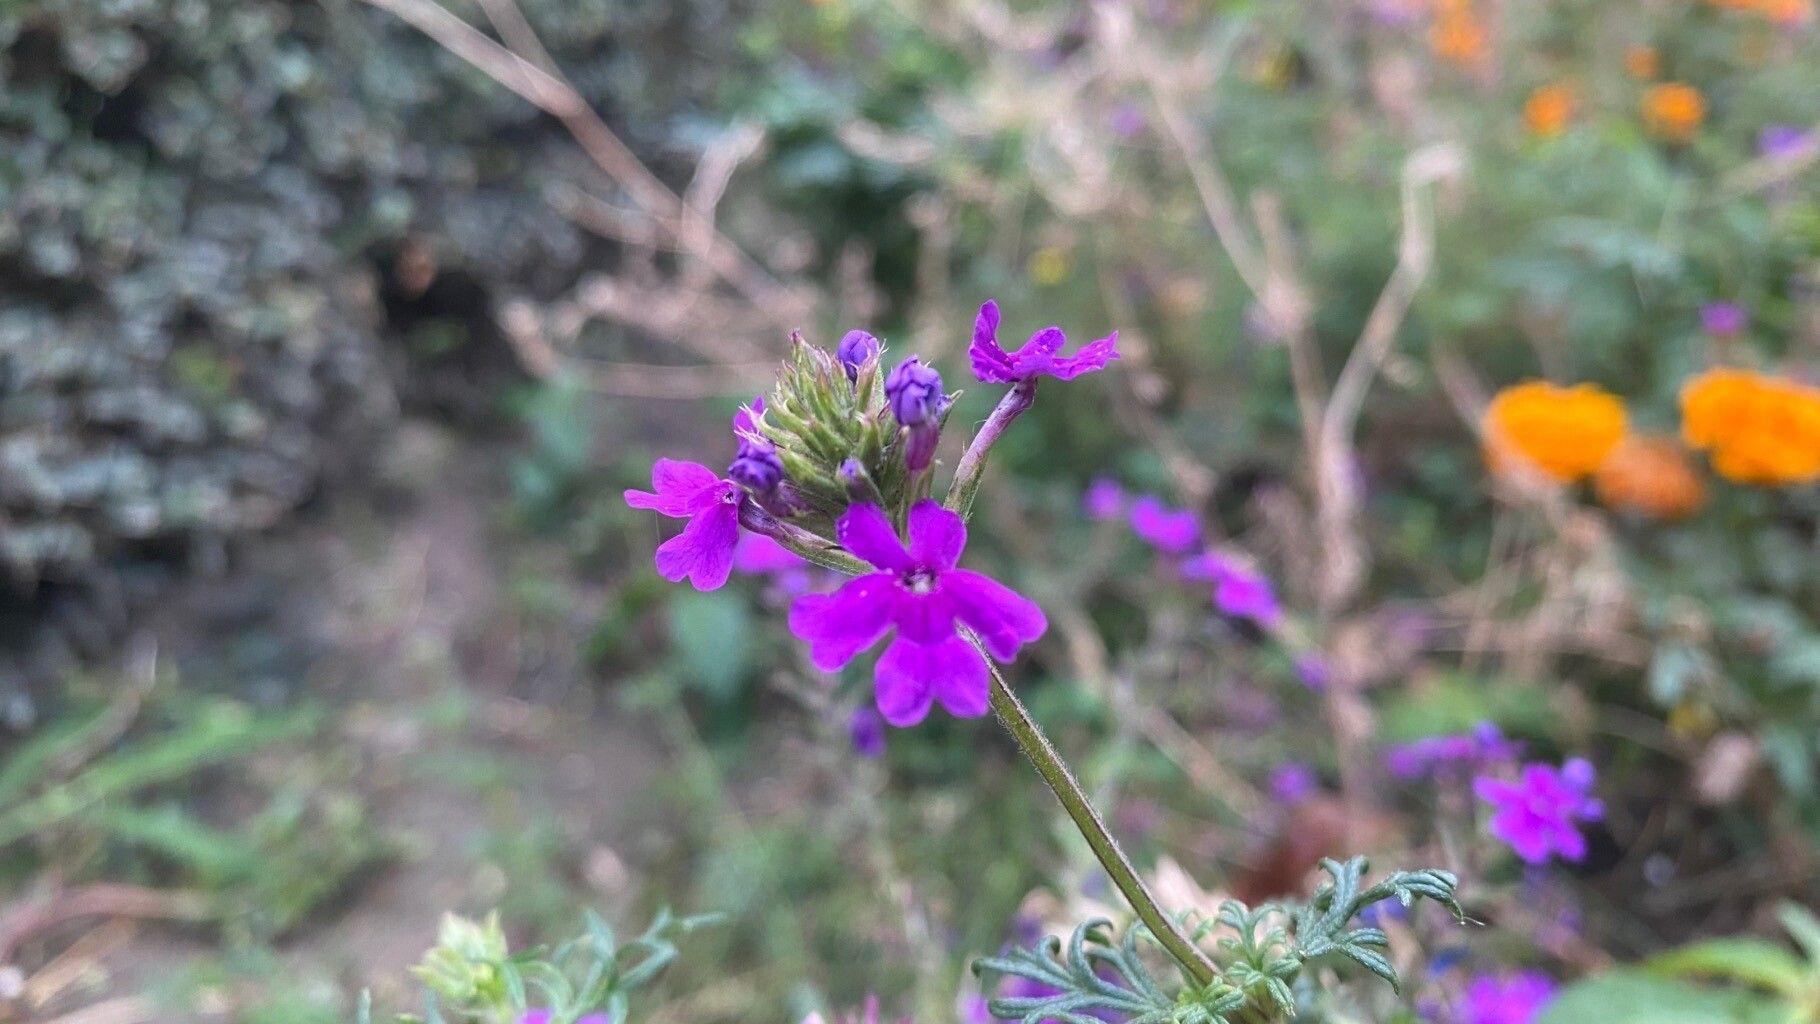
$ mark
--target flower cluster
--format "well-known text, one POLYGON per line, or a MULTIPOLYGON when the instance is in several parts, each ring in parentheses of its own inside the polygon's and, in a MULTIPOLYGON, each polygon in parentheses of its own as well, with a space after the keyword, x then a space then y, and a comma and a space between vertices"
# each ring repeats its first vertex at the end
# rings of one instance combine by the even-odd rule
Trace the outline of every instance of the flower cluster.
POLYGON ((1527 863, 1540 865, 1556 855, 1572 863, 1584 859, 1588 846, 1576 822, 1599 820, 1603 815, 1603 803, 1590 795, 1596 777, 1591 763, 1577 758, 1568 760, 1558 769, 1542 763, 1524 764, 1516 782, 1483 775, 1474 780, 1474 792, 1493 809, 1489 829, 1527 863))
POLYGON ((1689 445, 1707 451, 1715 471, 1732 482, 1772 486, 1806 483, 1820 480, 1820 388, 1742 369, 1715 368, 1689 381, 1680 394, 1684 438, 1689 445))
POLYGON ((1234 555, 1206 547, 1201 519, 1193 510, 1174 508, 1155 495, 1129 496, 1115 481, 1100 477, 1091 483, 1082 501, 1087 515, 1097 521, 1113 521, 1124 516, 1133 534, 1167 558, 1177 560, 1176 569, 1186 580, 1212 584, 1213 603, 1221 613, 1233 618, 1249 620, 1268 630, 1282 624, 1283 610, 1270 580, 1234 555))
MULTIPOLYGON (((936 703, 960 718, 983 715, 989 706, 988 657, 1007 663, 1048 628, 1038 605, 988 576, 958 566, 967 538, 965 520, 986 454, 1010 421, 1030 405, 1039 378, 1067 380, 1104 368, 1118 358, 1116 332, 1064 356, 1066 337, 1058 327, 1043 328, 1011 352, 998 343, 999 308, 989 301, 979 309, 967 355, 979 381, 1013 386, 960 460, 945 503, 930 497, 936 452, 954 401, 937 370, 911 355, 882 373, 883 343, 868 331, 849 331, 830 354, 796 335, 776 389, 741 409, 732 423, 738 450, 724 477, 698 463, 659 459, 652 470, 652 491, 627 490, 627 504, 688 521, 684 529, 656 549, 659 574, 706 591, 723 585, 733 570, 768 575, 793 599, 789 614, 790 629, 809 644, 811 661, 823 671, 838 672, 862 652, 887 640, 873 669, 878 715, 902 727, 921 721, 936 703), (813 562, 856 576, 831 593, 816 593, 813 562)), ((855 749, 871 757, 883 749, 873 718, 853 720, 855 749)))

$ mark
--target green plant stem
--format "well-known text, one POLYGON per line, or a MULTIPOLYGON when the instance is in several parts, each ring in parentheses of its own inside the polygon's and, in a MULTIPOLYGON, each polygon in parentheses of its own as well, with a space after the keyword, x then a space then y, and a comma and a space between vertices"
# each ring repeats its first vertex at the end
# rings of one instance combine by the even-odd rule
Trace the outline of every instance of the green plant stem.
POLYGON ((1010 388, 982 425, 964 453, 957 467, 945 502, 946 506, 960 514, 964 519, 970 518, 973 502, 982 478, 986 459, 991 449, 1012 421, 1032 406, 1037 382, 1033 377, 1018 382, 1010 388))
POLYGON ((991 676, 990 702, 992 710, 1054 793, 1123 897, 1168 953, 1200 987, 1214 982, 1218 969, 1163 910, 1112 835, 1057 751, 1012 691, 999 670, 988 660, 991 676))

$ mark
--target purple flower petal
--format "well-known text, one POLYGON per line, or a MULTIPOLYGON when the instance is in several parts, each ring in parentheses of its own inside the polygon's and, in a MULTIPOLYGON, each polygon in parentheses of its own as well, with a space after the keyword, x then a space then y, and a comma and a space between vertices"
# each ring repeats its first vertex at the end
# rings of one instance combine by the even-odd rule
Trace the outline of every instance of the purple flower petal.
POLYGON ((1103 368, 1118 357, 1116 349, 1117 333, 1091 343, 1072 356, 1062 357, 1057 354, 1066 343, 1066 336, 1058 326, 1046 327, 1033 334, 1016 353, 1007 353, 995 338, 1001 317, 996 302, 989 301, 982 305, 976 320, 972 342, 969 347, 969 358, 976 377, 983 382, 1008 384, 1044 375, 1066 380, 1103 368))
POLYGON ((654 510, 670 518, 680 518, 692 515, 700 510, 709 491, 721 483, 721 477, 700 463, 659 458, 653 466, 652 481, 655 493, 629 489, 624 492, 624 500, 633 508, 654 510))
POLYGON ((885 753, 884 723, 877 711, 867 707, 860 707, 855 709, 849 721, 849 735, 855 751, 859 756, 869 759, 876 759, 885 753))
POLYGON ((987 300, 979 309, 969 350, 969 359, 976 377, 983 382, 1008 384, 1016 381, 1011 358, 997 342, 996 333, 1001 316, 996 301, 987 300))
POLYGON ((977 633, 993 657, 1001 662, 1009 662, 1022 644, 1035 641, 1047 630, 1046 616, 1038 605, 995 580, 975 572, 957 569, 944 574, 944 588, 960 620, 977 633))
POLYGON ((902 573, 913 567, 911 561, 884 512, 878 506, 867 503, 853 503, 837 522, 837 538, 847 551, 882 570, 902 573))
POLYGON ((945 586, 922 593, 915 592, 901 585, 895 601, 895 622, 901 637, 919 644, 936 643, 953 634, 956 608, 945 586))
POLYGON ((986 714, 989 702, 987 667, 977 650, 956 635, 935 643, 923 644, 900 637, 888 647, 877 665, 876 681, 879 710, 892 725, 914 724, 927 714, 931 699, 939 701, 948 712, 957 717, 977 717, 986 714))
POLYGON ((802 557, 790 551, 772 538, 760 533, 742 533, 735 547, 733 569, 744 574, 764 574, 779 573, 799 568, 807 564, 802 557))
POLYGON ((1072 356, 1054 358, 1050 374, 1060 380, 1070 380, 1083 374, 1100 370, 1119 358, 1117 350, 1118 333, 1114 331, 1111 335, 1087 344, 1072 356))
POLYGON ((908 515, 907 528, 910 557, 920 566, 939 573, 952 569, 957 563, 966 543, 967 535, 965 523, 961 516, 932 500, 924 499, 912 507, 908 515))
POLYGON ((673 583, 687 578, 698 591, 710 591, 723 586, 731 572, 739 533, 737 504, 731 501, 723 501, 715 507, 695 513, 682 532, 659 546, 656 552, 656 565, 660 575, 673 583))
POLYGON ((1089 518, 1103 522, 1120 518, 1125 514, 1128 498, 1123 488, 1115 481, 1107 477, 1097 477, 1090 484, 1083 498, 1084 509, 1089 518))
POLYGON ((1230 616, 1250 619, 1262 626, 1274 626, 1282 620, 1282 610, 1271 584, 1262 576, 1234 568, 1222 578, 1215 589, 1214 600, 1220 611, 1230 616))
POLYGON ((765 400, 761 395, 754 397, 749 405, 743 406, 736 411, 732 419, 732 427, 736 435, 747 434, 759 435, 758 418, 763 416, 765 409, 765 400))
POLYGON ((1142 540, 1161 551, 1172 554, 1181 554, 1190 550, 1198 543, 1201 531, 1198 519, 1192 511, 1172 509, 1155 496, 1145 495, 1133 502, 1129 511, 1129 521, 1133 530, 1142 540))
POLYGON ((890 627, 897 598, 901 593, 895 576, 877 572, 848 581, 832 595, 806 595, 797 599, 789 611, 789 626, 793 633, 810 644, 812 664, 824 672, 840 671, 858 652, 876 643, 890 627))

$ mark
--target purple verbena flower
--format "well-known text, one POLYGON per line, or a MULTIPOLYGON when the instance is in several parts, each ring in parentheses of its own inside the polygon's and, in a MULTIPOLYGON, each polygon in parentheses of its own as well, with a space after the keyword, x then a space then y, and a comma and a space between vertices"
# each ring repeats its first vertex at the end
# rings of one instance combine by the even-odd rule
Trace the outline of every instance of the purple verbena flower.
POLYGON ((1760 155, 1773 159, 1785 159, 1804 153, 1815 145, 1815 137, 1812 132, 1802 126, 1787 124, 1779 124, 1763 127, 1758 138, 1758 150, 1760 155))
POLYGON ((1707 304, 1700 309, 1700 317, 1703 328, 1709 335, 1726 336, 1740 334, 1747 328, 1749 321, 1748 313, 1737 303, 1722 301, 1707 304))
POLYGON ((652 468, 653 493, 629 488, 623 498, 633 508, 654 510, 664 516, 690 520, 682 532, 657 547, 655 559, 659 574, 673 583, 687 578, 697 590, 708 591, 724 586, 732 568, 735 548, 739 535, 739 508, 742 492, 734 481, 721 478, 699 463, 659 458, 652 468))
POLYGON ((1154 496, 1144 495, 1132 502, 1128 511, 1128 520, 1133 531, 1141 539, 1160 551, 1170 554, 1182 554, 1194 548, 1200 540, 1201 528, 1198 518, 1192 511, 1173 509, 1154 496))
POLYGON ((881 344, 875 336, 863 330, 854 330, 846 333, 839 342, 836 349, 836 358, 842 365, 850 380, 856 380, 860 369, 866 362, 877 357, 881 350, 881 344))
POLYGON ((836 672, 895 628, 896 634, 875 666, 876 705, 886 721, 901 728, 921 722, 936 701, 957 718, 981 716, 988 708, 988 668, 979 651, 956 631, 961 624, 974 631, 994 658, 1004 663, 1046 630, 1046 617, 1037 605, 987 576, 956 567, 967 538, 963 518, 929 499, 912 507, 907 522, 908 550, 899 540, 883 510, 869 503, 853 503, 837 523, 837 536, 845 550, 881 570, 850 580, 832 595, 807 595, 794 602, 788 621, 793 632, 810 644, 812 662, 823 671, 836 672))
POLYGON ((1117 332, 1083 346, 1075 355, 1064 357, 1057 354, 1067 341, 1059 327, 1046 327, 1032 335, 1024 345, 1014 353, 1007 353, 995 338, 1001 315, 996 303, 989 300, 980 307, 968 353, 975 376, 983 382, 1010 384, 1044 375, 1066 380, 1101 369, 1117 358, 1117 332))
POLYGON ((1482 975, 1475 977, 1468 985, 1458 1011, 1457 1024, 1532 1024, 1555 993, 1554 983, 1540 972, 1526 971, 1504 977, 1482 975))
POLYGON ((1216 553, 1207 552, 1182 564, 1182 573, 1189 578, 1215 583, 1213 598, 1216 606, 1224 615, 1249 619, 1261 626, 1270 627, 1281 622, 1283 615, 1282 608, 1268 579, 1216 553))
POLYGON ((1277 767, 1270 775, 1269 783, 1272 794, 1281 803, 1291 806, 1305 802, 1319 789, 1319 779, 1309 766, 1300 762, 1288 762, 1277 767))
POLYGON ((884 755, 886 746, 884 722, 878 713, 871 708, 862 706, 854 710, 849 722, 849 735, 855 751, 861 757, 875 759, 884 755))
POLYGON ((1505 737, 1494 722, 1480 722, 1470 733, 1429 736, 1388 748, 1384 756, 1386 768, 1392 775, 1408 780, 1443 771, 1472 770, 1513 761, 1521 754, 1522 744, 1505 737))
POLYGON ((1316 692, 1323 692, 1332 684, 1332 669, 1328 662, 1317 653, 1303 653, 1295 657, 1293 667, 1298 679, 1310 690, 1316 692))
POLYGON ((1584 759, 1570 759, 1559 769, 1540 763, 1524 764, 1517 782, 1482 775, 1474 780, 1474 792, 1494 808, 1489 831, 1511 847, 1523 861, 1533 864, 1543 863, 1556 854, 1573 863, 1584 859, 1588 845, 1575 822, 1597 820, 1603 816, 1603 803, 1589 795, 1596 777, 1592 765, 1584 759))
POLYGON ((1115 481, 1107 477, 1097 477, 1090 484, 1083 498, 1084 509, 1089 518, 1102 522, 1118 519, 1125 515, 1129 499, 1123 488, 1115 481))

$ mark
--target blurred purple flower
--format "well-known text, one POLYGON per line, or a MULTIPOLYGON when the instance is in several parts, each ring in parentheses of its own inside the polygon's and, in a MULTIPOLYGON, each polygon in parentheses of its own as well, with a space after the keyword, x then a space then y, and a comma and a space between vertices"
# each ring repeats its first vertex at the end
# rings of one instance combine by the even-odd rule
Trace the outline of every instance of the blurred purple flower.
POLYGON ((1758 150, 1760 155, 1773 159, 1785 159, 1803 153, 1815 145, 1815 138, 1812 132, 1801 126, 1786 124, 1777 124, 1762 128, 1758 138, 1758 150))
MULTIPOLYGON (((532 1009, 521 1016, 519 1024, 549 1024, 554 1018, 554 1012, 549 1009, 532 1009)), ((575 1024, 610 1024, 610 1017, 605 1013, 591 1013, 577 1019, 575 1024)))
POLYGON ((730 574, 739 533, 738 518, 742 491, 733 481, 721 478, 699 463, 659 458, 654 465, 652 475, 653 493, 628 488, 623 499, 633 508, 654 510, 669 518, 685 518, 690 521, 682 532, 656 548, 655 562, 660 575, 674 583, 687 578, 697 590, 708 591, 722 587, 730 574))
POLYGON ((1603 814, 1603 803, 1589 795, 1595 781, 1594 768, 1586 759, 1568 759, 1559 770, 1540 762, 1524 765, 1517 782, 1482 775, 1474 780, 1474 792, 1494 809, 1489 827, 1492 834, 1507 843, 1526 863, 1540 864, 1557 854, 1567 861, 1578 862, 1585 857, 1587 845, 1575 822, 1599 820, 1603 814))
POLYGON ((886 747, 884 721, 874 709, 863 706, 855 709, 849 721, 849 735, 855 751, 861 757, 875 759, 884 755, 886 747))
POLYGON ((1101 476, 1093 479, 1083 497, 1084 508, 1088 517, 1096 521, 1111 521, 1125 516, 1129 497, 1121 486, 1110 478, 1101 476))
POLYGON ((1250 619, 1261 626, 1270 627, 1279 623, 1283 615, 1282 608, 1268 579, 1217 553, 1207 552, 1182 564, 1182 572, 1187 578, 1214 582, 1214 604, 1222 613, 1232 617, 1250 619))
POLYGON ((1511 761, 1521 754, 1521 743, 1505 738, 1495 723, 1482 721, 1469 733, 1426 737, 1389 748, 1384 755, 1385 769, 1398 778, 1410 780, 1447 770, 1478 770, 1488 766, 1511 761))
POLYGON ((1457 1014, 1458 1024, 1532 1024, 1555 993, 1554 982, 1538 972, 1527 971, 1504 977, 1485 975, 1476 976, 1468 985, 1457 1014))
POLYGON ((1143 495, 1132 502, 1128 510, 1129 524, 1138 537, 1160 551, 1171 554, 1183 554, 1190 550, 1199 542, 1201 530, 1198 518, 1192 511, 1172 509, 1155 496, 1143 495))
MULTIPOLYGON (((1005 979, 999 994, 1000 999, 1037 999, 1059 994, 1061 990, 1041 982, 1026 978, 1014 976, 1005 979)), ((1107 1010, 1095 1010, 1084 1015, 1111 1024, 1124 1020, 1122 1016, 1107 1010)), ((1039 1024, 1058 1024, 1051 1018, 1042 1018, 1039 1024)), ((1018 1018, 1000 1018, 1009 1020, 1018 1018)))
POLYGON ((955 631, 958 623, 973 630, 994 658, 1004 663, 1046 630, 1046 617, 1036 604, 987 576, 956 567, 967 538, 962 517, 926 499, 909 510, 907 551, 882 509, 867 503, 853 503, 837 523, 837 535, 844 549, 881 570, 850 580, 833 594, 800 596, 789 611, 790 630, 810 644, 812 662, 823 671, 837 671, 896 627, 896 635, 875 665, 877 707, 887 722, 902 727, 919 723, 937 701, 958 718, 985 715, 988 705, 988 667, 977 649, 955 631))
POLYGON ((1142 106, 1135 102, 1127 100, 1115 103, 1109 111, 1107 119, 1108 127, 1115 136, 1128 141, 1136 138, 1142 134, 1147 125, 1147 119, 1142 106))
POLYGON ((1323 692, 1332 684, 1332 670, 1327 661, 1318 654, 1304 653, 1295 657, 1293 667, 1298 679, 1311 691, 1323 692))
POLYGON ((1703 328, 1707 333, 1718 336, 1726 336, 1740 334, 1747 328, 1749 321, 1748 313, 1739 304, 1721 301, 1707 304, 1700 309, 1700 317, 1703 328))
POLYGON ((815 586, 819 572, 806 560, 785 548, 772 538, 761 534, 743 532, 735 546, 733 566, 734 571, 749 575, 768 575, 780 591, 789 596, 796 596, 807 592, 815 586))
POLYGON ((1036 332, 1015 352, 1007 353, 995 338, 1001 315, 996 303, 989 300, 980 307, 968 353, 974 373, 981 382, 1008 384, 1045 375, 1065 380, 1102 369, 1117 358, 1117 332, 1083 346, 1075 355, 1065 357, 1057 355, 1067 340, 1061 328, 1050 326, 1036 332))
POLYGON ((1272 794, 1281 803, 1292 806, 1302 803, 1315 794, 1319 787, 1318 777, 1308 765, 1298 762, 1288 762, 1276 768, 1271 774, 1269 782, 1272 794))
POLYGON ((1409 908, 1394 899, 1377 902, 1370 905, 1360 912, 1360 920, 1368 926, 1383 929, 1389 922, 1404 921, 1409 915, 1409 908))

